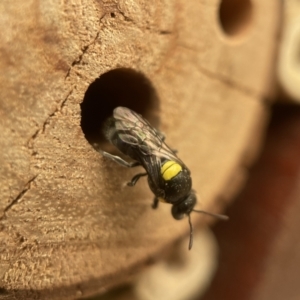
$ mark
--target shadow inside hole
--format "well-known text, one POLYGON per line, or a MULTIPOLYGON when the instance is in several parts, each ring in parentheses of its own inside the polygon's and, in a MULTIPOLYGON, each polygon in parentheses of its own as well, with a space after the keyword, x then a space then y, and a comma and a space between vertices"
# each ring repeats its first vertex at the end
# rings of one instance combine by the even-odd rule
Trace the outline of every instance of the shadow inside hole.
POLYGON ((219 12, 219 19, 221 27, 224 33, 225 33, 229 36, 234 36, 242 34, 240 33, 245 33, 245 30, 248 29, 250 24, 252 20, 253 7, 252 6, 251 0, 222 0, 220 5, 219 12))
POLYGON ((124 299, 128 299, 137 300, 139 299, 135 296, 134 287, 132 284, 128 283, 129 284, 124 284, 116 287, 108 291, 103 294, 94 296, 87 298, 82 299, 85 300, 103 300, 120 299, 118 300, 124 299))
POLYGON ((150 81, 143 74, 131 69, 119 68, 105 73, 91 83, 86 92, 81 107, 81 127, 86 138, 91 145, 95 148, 99 147, 104 150, 108 151, 109 147, 102 131, 103 125, 106 119, 112 115, 113 109, 119 106, 127 107, 137 112, 147 119, 154 127, 158 127, 159 120, 158 116, 159 106, 159 102, 157 94, 150 81))

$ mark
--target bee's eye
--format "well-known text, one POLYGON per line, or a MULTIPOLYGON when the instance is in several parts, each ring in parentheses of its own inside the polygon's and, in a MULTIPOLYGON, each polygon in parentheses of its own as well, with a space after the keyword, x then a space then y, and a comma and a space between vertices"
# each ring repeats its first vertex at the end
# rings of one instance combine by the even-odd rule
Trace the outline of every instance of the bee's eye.
POLYGON ((196 203, 196 197, 194 193, 192 191, 188 196, 181 201, 174 204, 173 203, 172 210, 172 216, 177 220, 183 219, 184 215, 189 215, 193 209, 196 203))
POLYGON ((185 213, 186 212, 181 211, 180 206, 173 205, 172 208, 172 215, 174 219, 179 220, 183 218, 185 213))

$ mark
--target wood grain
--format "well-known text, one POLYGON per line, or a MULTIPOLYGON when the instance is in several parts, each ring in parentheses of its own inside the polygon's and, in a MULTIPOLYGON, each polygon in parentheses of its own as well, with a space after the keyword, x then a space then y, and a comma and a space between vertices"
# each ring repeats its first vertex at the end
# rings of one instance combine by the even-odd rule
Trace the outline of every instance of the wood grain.
MULTIPOLYGON (((156 106, 151 106, 151 100, 132 96, 131 100, 102 98, 99 91, 99 114, 115 103, 141 109, 160 118, 160 130, 166 133, 168 143, 179 151, 180 156, 192 171, 194 188, 198 191, 201 208, 217 212, 225 206, 231 195, 236 192, 246 174, 245 167, 251 163, 256 155, 268 116, 268 109, 262 100, 266 94, 274 60, 279 16, 279 4, 273 0, 252 1, 253 13, 247 30, 235 35, 226 35, 218 18, 220 1, 145 1, 78 1, 54 1, 46 4, 38 0, 22 1, 1 1, 0 8, 1 24, 0 95, 1 133, 0 176, 1 188, 0 207, 1 211, 0 228, 0 284, 3 297, 46 299, 71 299, 101 292, 122 281, 131 273, 143 267, 165 247, 188 231, 188 221, 176 222, 171 218, 169 205, 161 205, 157 212, 150 209, 152 196, 145 180, 141 180, 132 190, 124 185, 137 171, 124 169, 101 157, 86 138, 81 126, 81 104, 89 87, 99 77, 112 70, 114 75, 124 71, 136 75, 127 77, 134 83, 143 78, 152 86, 156 96, 156 106)), ((194 223, 205 220, 200 216, 193 216, 194 223)), ((115 76, 116 87, 121 83, 115 76)))

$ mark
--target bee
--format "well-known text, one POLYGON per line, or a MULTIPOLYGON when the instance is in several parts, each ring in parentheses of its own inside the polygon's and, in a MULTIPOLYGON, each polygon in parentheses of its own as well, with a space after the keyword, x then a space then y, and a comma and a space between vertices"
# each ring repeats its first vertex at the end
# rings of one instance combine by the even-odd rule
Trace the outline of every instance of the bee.
POLYGON ((148 176, 148 183, 151 190, 155 196, 152 207, 157 208, 159 202, 172 204, 171 212, 174 219, 179 220, 187 215, 190 228, 189 251, 192 247, 193 243, 193 228, 190 216, 191 212, 203 213, 220 219, 227 220, 227 216, 216 214, 194 209, 197 202, 195 191, 192 188, 191 172, 183 162, 176 155, 177 151, 171 149, 165 142, 165 136, 159 131, 150 125, 150 123, 139 114, 125 107, 116 107, 113 112, 113 117, 108 119, 104 124, 103 131, 106 139, 110 142, 124 154, 131 158, 133 162, 128 162, 120 157, 101 150, 98 151, 105 157, 108 158, 125 167, 132 168, 138 166, 142 166, 146 172, 136 174, 127 185, 134 186, 141 177, 148 176))

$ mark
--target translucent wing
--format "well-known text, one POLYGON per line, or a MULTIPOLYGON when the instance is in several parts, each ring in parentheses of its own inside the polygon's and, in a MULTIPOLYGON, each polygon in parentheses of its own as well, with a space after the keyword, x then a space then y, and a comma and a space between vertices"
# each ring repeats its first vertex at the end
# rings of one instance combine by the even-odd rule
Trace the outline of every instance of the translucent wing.
POLYGON ((179 158, 175 154, 163 141, 163 135, 157 130, 146 120, 138 114, 125 107, 119 107, 114 110, 115 127, 118 133, 119 138, 125 143, 129 144, 139 149, 143 155, 152 155, 156 156, 160 158, 165 158, 169 160, 174 160, 179 162, 183 164, 179 158))
POLYGON ((118 137, 125 143, 129 144, 133 148, 136 155, 141 158, 139 160, 142 164, 153 182, 157 187, 162 186, 161 165, 164 160, 173 160, 184 166, 183 162, 175 154, 163 141, 163 135, 157 130, 146 120, 143 117, 127 108, 123 107, 119 107, 114 110, 115 129, 118 133, 118 137))

